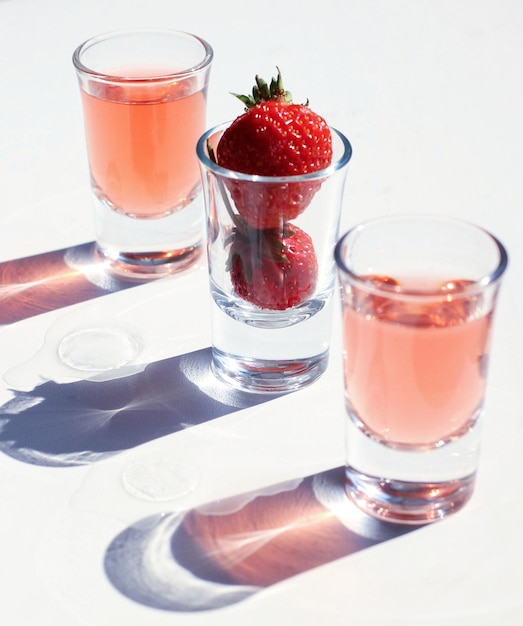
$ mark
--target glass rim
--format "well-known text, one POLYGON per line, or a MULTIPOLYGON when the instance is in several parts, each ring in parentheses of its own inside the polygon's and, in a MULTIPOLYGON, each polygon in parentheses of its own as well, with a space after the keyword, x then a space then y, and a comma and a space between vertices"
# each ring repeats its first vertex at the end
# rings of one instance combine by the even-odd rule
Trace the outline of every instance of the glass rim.
POLYGON ((191 76, 205 69, 211 64, 214 54, 213 48, 205 39, 186 31, 164 28, 136 28, 110 31, 93 36, 83 42, 74 50, 72 58, 74 67, 78 72, 99 80, 103 80, 107 82, 125 83, 142 82, 151 83, 183 78, 191 76), (202 60, 196 64, 185 69, 154 76, 122 76, 98 71, 90 68, 81 61, 81 56, 83 52, 100 43, 112 39, 121 38, 135 35, 181 35, 201 44, 204 54, 202 60))
POLYGON ((220 166, 209 157, 207 151, 207 143, 210 137, 225 130, 233 121, 229 121, 213 127, 206 131, 200 138, 197 143, 196 152, 200 161, 205 167, 221 177, 242 181, 262 183, 276 183, 281 184, 315 180, 329 178, 336 172, 344 168, 350 161, 352 154, 352 147, 348 139, 340 131, 333 127, 329 126, 330 131, 335 134, 341 141, 343 148, 343 153, 341 157, 324 169, 300 175, 274 176, 266 176, 247 174, 226 168, 220 166))
POLYGON ((428 214, 406 214, 401 214, 379 217, 358 223, 345 232, 339 239, 334 249, 334 258, 338 270, 348 277, 351 282, 372 293, 379 294, 385 294, 389 297, 405 297, 417 299, 439 297, 449 295, 437 290, 419 290, 405 289, 392 285, 382 284, 378 285, 361 275, 351 270, 345 262, 342 256, 342 250, 348 238, 360 231, 375 224, 384 223, 397 220, 410 219, 428 221, 434 221, 465 226, 483 234, 495 245, 499 255, 498 263, 493 270, 468 284, 461 287, 459 291, 452 292, 452 298, 465 298, 471 294, 480 292, 489 286, 496 283, 503 276, 508 264, 508 253, 505 247, 497 237, 489 231, 476 223, 467 220, 444 215, 428 214))

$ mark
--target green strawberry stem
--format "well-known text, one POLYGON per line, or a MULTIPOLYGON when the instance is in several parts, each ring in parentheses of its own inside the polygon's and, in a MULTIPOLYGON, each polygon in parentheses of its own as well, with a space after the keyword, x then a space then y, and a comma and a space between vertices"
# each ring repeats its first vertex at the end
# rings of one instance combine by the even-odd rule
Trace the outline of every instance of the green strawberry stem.
POLYGON ((231 93, 245 105, 247 111, 262 102, 274 100, 284 102, 288 104, 292 104, 292 96, 290 92, 285 90, 281 73, 279 68, 277 67, 278 72, 277 77, 271 79, 270 85, 256 74, 255 78, 256 84, 253 86, 252 95, 246 95, 231 93))

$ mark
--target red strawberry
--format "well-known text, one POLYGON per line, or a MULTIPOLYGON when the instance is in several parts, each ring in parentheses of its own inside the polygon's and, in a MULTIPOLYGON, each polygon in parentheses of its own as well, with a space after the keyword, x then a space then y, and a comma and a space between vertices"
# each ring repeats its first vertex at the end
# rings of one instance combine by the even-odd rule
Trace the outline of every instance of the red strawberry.
MULTIPOLYGON (((289 92, 284 90, 281 75, 278 69, 278 77, 271 80, 270 86, 257 76, 252 96, 237 96, 246 106, 246 112, 235 119, 222 135, 216 150, 216 161, 222 167, 246 174, 271 177, 300 175, 318 171, 328 167, 332 160, 332 136, 326 121, 311 110, 307 104, 293 104, 289 92)), ((321 184, 319 180, 296 183, 268 183, 264 185, 238 180, 228 180, 227 184, 237 210, 248 223, 256 228, 278 228, 285 222, 296 218, 309 204, 321 184)))
POLYGON ((301 229, 291 224, 286 224, 282 230, 270 229, 263 230, 246 227, 234 231, 228 266, 233 287, 237 295, 261 308, 276 310, 282 310, 298 305, 314 293, 318 271, 317 260, 311 238, 301 229))

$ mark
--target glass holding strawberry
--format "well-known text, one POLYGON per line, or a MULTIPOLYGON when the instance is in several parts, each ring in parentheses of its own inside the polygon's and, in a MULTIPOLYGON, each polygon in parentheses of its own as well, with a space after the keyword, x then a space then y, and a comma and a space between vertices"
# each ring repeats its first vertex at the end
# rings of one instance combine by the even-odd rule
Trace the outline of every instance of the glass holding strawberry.
POLYGON ((220 377, 241 388, 273 392, 295 389, 316 379, 327 366, 331 320, 330 304, 334 285, 333 247, 337 238, 344 183, 351 150, 348 140, 305 104, 294 104, 290 95, 283 87, 280 71, 268 84, 258 77, 251 96, 238 96, 247 109, 232 122, 208 131, 199 141, 197 150, 201 166, 208 217, 208 256, 211 292, 213 299, 213 367, 220 377))

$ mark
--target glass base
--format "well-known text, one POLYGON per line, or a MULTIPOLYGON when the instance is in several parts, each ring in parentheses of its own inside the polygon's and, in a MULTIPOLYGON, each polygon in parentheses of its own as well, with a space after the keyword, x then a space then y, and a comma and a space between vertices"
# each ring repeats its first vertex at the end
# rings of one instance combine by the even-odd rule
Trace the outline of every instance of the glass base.
POLYGON ((471 417, 468 430, 444 441, 422 446, 412 445, 398 447, 382 440, 366 431, 349 406, 346 425, 346 491, 350 498, 360 509, 378 519, 405 524, 426 524, 443 518, 459 510, 472 496, 480 449, 481 410, 471 417))
POLYGON ((141 279, 153 279, 177 273, 186 269, 195 264, 201 255, 201 246, 193 246, 180 250, 157 252, 149 252, 137 253, 119 252, 96 245, 96 254, 106 262, 108 271, 119 276, 141 279))
POLYGON ((279 360, 269 360, 238 357, 213 348, 212 355, 212 369, 217 378, 238 389, 261 393, 282 393, 295 391, 314 382, 324 373, 328 364, 328 351, 316 356, 305 359, 279 360))
POLYGON ((468 501, 473 493, 475 481, 475 474, 458 479, 438 482, 420 482, 386 479, 364 474, 347 465, 346 470, 346 492, 353 503, 361 510, 375 518, 385 521, 403 524, 427 524, 441 519, 461 509, 468 501))
POLYGON ((97 256, 103 260, 109 272, 121 276, 145 280, 158 278, 179 272, 188 268, 196 262, 201 255, 203 236, 203 219, 204 211, 202 198, 200 193, 190 203, 176 211, 158 218, 136 218, 120 212, 111 207, 106 201, 95 196, 94 200, 95 214, 97 256))
POLYGON ((231 297, 231 303, 225 309, 222 300, 213 300, 211 311, 213 346, 212 368, 215 375, 221 380, 238 389, 264 393, 283 393, 297 390, 312 383, 322 375, 328 365, 333 299, 308 302, 303 306, 280 311, 262 310, 231 297), (245 315, 250 311, 250 319, 245 315))

